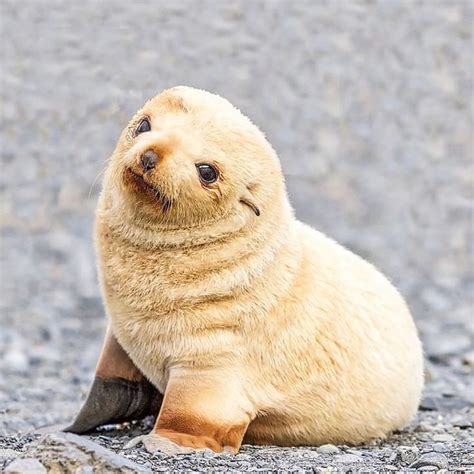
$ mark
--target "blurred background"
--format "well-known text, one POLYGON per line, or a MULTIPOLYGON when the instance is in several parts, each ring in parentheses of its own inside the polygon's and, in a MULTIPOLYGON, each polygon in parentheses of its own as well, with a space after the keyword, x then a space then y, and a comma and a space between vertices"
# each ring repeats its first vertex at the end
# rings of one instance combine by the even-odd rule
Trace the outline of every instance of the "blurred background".
POLYGON ((412 308, 430 361, 468 353, 473 332, 472 211, 473 187, 473 71, 472 38, 473 4, 469 1, 237 1, 113 1, 1 0, 1 227, 0 408, 0 434, 67 420, 74 413, 92 377, 105 323, 96 275, 92 237, 94 213, 104 164, 128 119, 149 98, 167 87, 183 84, 206 89, 229 99, 263 129, 281 158, 291 199, 299 217, 374 263, 399 287, 412 308))

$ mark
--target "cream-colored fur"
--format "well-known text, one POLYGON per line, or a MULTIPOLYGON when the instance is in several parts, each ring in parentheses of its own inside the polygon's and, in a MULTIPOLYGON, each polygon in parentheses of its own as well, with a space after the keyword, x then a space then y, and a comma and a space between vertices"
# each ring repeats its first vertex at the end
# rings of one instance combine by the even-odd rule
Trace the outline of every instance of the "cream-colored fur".
POLYGON ((115 336, 144 375, 164 394, 173 382, 178 400, 168 411, 179 410, 184 418, 188 410, 215 425, 242 426, 246 442, 291 445, 333 443, 355 444, 382 437, 408 423, 417 410, 423 383, 422 349, 413 320, 401 295, 372 265, 293 217, 277 156, 260 131, 225 99, 207 92, 179 86, 166 91, 149 101, 124 131, 109 164, 97 212, 96 237, 101 284, 108 316, 115 336), (136 167, 141 154, 152 147, 161 159, 147 181, 171 201, 169 208, 127 183, 123 170, 136 167), (194 164, 211 162, 220 170, 220 179, 211 187, 201 186, 194 164), (153 129, 134 138, 133 130, 142 116, 149 116, 153 129), (259 217, 242 199, 258 207, 259 217))

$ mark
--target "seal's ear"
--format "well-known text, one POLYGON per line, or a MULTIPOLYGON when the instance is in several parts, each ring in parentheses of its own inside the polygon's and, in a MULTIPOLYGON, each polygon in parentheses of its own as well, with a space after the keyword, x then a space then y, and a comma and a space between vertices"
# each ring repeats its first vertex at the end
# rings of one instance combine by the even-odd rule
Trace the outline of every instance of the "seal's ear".
POLYGON ((254 198, 250 191, 250 186, 248 186, 244 192, 240 199, 240 202, 246 205, 252 209, 256 216, 260 216, 261 213, 260 210, 254 202, 254 198))
POLYGON ((85 403, 73 423, 63 431, 78 433, 85 433, 103 424, 117 423, 139 419, 149 415, 157 415, 161 406, 162 396, 157 390, 144 376, 117 341, 109 325, 105 338, 102 350, 96 370, 96 374, 85 403))

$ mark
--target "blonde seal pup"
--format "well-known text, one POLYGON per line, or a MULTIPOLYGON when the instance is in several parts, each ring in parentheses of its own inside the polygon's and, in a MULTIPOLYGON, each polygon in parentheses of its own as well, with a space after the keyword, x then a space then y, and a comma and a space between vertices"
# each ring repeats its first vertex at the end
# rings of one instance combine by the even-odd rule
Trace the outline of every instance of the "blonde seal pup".
POLYGON ((216 452, 237 452, 242 442, 288 446, 334 443, 358 444, 384 436, 408 423, 417 410, 423 385, 422 348, 410 312, 397 290, 369 263, 293 217, 277 155, 256 126, 226 100, 214 94, 186 87, 175 87, 149 100, 125 128, 107 167, 97 212, 96 243, 100 279, 109 325, 91 393, 70 430, 82 434, 101 424, 158 415, 152 433, 138 438, 148 450, 176 453, 209 448, 216 452))

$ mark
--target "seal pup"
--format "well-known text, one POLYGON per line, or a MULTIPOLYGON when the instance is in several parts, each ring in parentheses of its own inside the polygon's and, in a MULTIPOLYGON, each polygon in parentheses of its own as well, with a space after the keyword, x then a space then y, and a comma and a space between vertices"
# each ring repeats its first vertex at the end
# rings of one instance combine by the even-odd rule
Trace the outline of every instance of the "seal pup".
POLYGON ((417 410, 423 385, 422 349, 412 317, 401 295, 371 264, 295 218, 288 199, 278 157, 260 130, 228 101, 216 95, 187 87, 174 87, 151 99, 133 118, 120 137, 105 174, 96 217, 96 244, 99 274, 109 327, 92 389, 84 407, 69 430, 80 434, 104 423, 158 414, 152 433, 138 438, 148 450, 176 453, 202 449, 237 452, 242 442, 288 446, 334 443, 357 444, 383 437, 408 423, 417 410))

